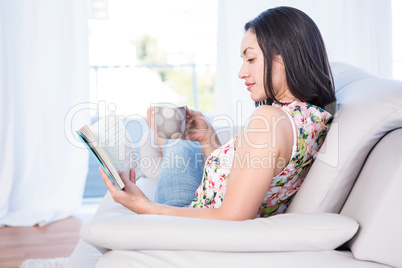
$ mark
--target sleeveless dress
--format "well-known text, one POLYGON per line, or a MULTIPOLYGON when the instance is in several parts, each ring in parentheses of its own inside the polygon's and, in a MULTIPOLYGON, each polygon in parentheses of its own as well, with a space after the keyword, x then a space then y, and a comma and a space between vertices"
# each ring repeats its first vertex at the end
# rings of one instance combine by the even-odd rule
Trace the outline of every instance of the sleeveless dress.
MULTIPOLYGON (((293 197, 301 185, 322 144, 329 129, 330 122, 332 118, 331 114, 319 107, 303 102, 294 101, 282 104, 275 102, 271 105, 282 109, 290 118, 294 132, 297 131, 297 138, 295 135, 292 153, 290 160, 281 173, 274 177, 271 184, 259 209, 257 216, 266 217, 280 213, 284 213, 293 197)), ((204 166, 203 177, 200 185, 196 192, 196 197, 190 205, 190 207, 203 208, 219 208, 225 195, 227 181, 228 181, 235 151, 235 143, 239 135, 238 133, 236 136, 214 151, 208 156, 204 166)))

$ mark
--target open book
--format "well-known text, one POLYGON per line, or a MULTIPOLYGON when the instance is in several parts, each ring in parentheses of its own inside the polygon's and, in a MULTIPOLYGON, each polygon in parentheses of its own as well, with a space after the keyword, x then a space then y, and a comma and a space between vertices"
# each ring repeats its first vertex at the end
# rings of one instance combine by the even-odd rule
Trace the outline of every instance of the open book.
POLYGON ((86 125, 77 131, 79 137, 98 161, 105 172, 120 191, 125 186, 119 175, 119 171, 124 171, 128 178, 131 167, 135 169, 136 176, 136 180, 142 176, 142 173, 139 162, 139 157, 136 151, 129 135, 123 124, 116 114, 110 114, 89 127, 86 125))

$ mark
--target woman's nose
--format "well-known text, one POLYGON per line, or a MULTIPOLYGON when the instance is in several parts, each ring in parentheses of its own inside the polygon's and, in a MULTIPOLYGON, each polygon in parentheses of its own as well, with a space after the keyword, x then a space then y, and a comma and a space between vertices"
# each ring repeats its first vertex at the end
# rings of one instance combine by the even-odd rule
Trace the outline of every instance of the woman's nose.
POLYGON ((238 75, 238 76, 240 79, 244 79, 248 77, 249 75, 249 74, 244 65, 245 64, 243 64, 240 69, 238 75))

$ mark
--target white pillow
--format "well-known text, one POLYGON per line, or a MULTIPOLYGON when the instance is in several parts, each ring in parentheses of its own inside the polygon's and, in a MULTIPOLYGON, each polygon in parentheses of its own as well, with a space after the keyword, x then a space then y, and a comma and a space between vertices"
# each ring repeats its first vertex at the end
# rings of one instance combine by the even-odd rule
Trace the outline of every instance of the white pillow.
POLYGON ((82 239, 100 249, 131 250, 150 249, 161 250, 189 250, 235 252, 263 252, 296 251, 330 250, 338 247, 353 237, 359 227, 355 220, 338 214, 322 213, 302 213, 298 214, 292 213, 277 215, 267 218, 260 218, 244 221, 229 221, 198 219, 168 216, 146 215, 140 215, 128 213, 120 214, 113 213, 108 216, 104 215, 99 219, 95 219, 83 226, 80 232, 82 239))

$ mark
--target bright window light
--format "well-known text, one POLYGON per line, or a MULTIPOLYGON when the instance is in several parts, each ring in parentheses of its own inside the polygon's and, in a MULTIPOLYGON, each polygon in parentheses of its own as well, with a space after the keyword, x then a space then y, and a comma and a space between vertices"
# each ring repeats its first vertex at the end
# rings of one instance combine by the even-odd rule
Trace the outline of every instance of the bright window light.
POLYGON ((147 1, 127 0, 90 0, 89 39, 89 50, 91 70, 91 98, 93 102, 104 101, 108 104, 113 103, 117 106, 117 114, 130 115, 136 114, 144 116, 150 103, 170 101, 184 103, 191 108, 211 113, 213 109, 213 89, 216 65, 217 35, 217 0, 190 1, 186 0, 151 0, 147 1))

